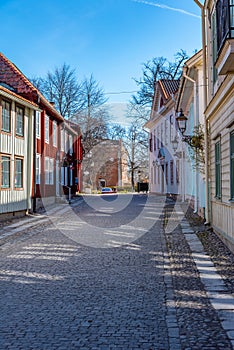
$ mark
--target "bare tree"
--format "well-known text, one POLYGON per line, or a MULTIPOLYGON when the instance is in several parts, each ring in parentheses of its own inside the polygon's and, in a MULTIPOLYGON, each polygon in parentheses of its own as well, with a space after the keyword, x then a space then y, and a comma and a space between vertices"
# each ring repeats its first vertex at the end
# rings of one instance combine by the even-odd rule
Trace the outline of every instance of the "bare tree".
POLYGON ((143 105, 135 103, 132 101, 130 101, 127 107, 127 112, 126 116, 128 119, 136 121, 137 123, 142 125, 149 120, 150 113, 150 109, 147 105, 143 105))
POLYGON ((55 103, 55 107, 64 118, 68 119, 82 107, 83 102, 81 98, 80 89, 80 85, 78 82, 75 69, 71 69, 71 67, 65 63, 60 67, 56 67, 54 72, 48 72, 46 78, 37 78, 33 80, 36 86, 43 94, 48 100, 55 103))
POLYGON ((127 153, 129 170, 131 175, 131 180, 132 190, 134 190, 136 174, 137 171, 142 170, 146 174, 148 170, 148 134, 143 130, 141 126, 140 121, 132 120, 128 127, 123 127, 117 124, 113 125, 110 129, 110 138, 115 140, 122 139, 122 141, 127 153))
POLYGON ((131 176, 131 182, 132 188, 134 191, 135 183, 135 172, 140 169, 146 169, 148 168, 147 164, 148 154, 147 145, 148 147, 148 137, 147 133, 142 130, 140 126, 134 120, 127 131, 124 143, 127 150, 128 155, 130 172, 131 176))
POLYGON ((108 138, 112 140, 119 140, 124 138, 126 134, 126 128, 122 126, 119 124, 109 124, 108 129, 108 138))
POLYGON ((162 57, 157 57, 150 60, 143 64, 142 74, 143 72, 142 79, 134 79, 136 83, 139 88, 139 90, 136 94, 132 96, 132 102, 137 105, 147 106, 151 107, 153 100, 156 82, 161 79, 167 79, 171 80, 180 78, 182 66, 184 62, 188 57, 184 50, 181 50, 175 54, 175 62, 169 62, 166 58, 162 57))
POLYGON ((83 82, 81 83, 79 92, 82 103, 77 113, 72 116, 72 120, 76 121, 80 126, 82 131, 83 137, 83 145, 84 153, 86 154, 98 143, 107 137, 108 129, 107 123, 109 119, 109 113, 108 108, 104 105, 107 101, 104 91, 99 85, 92 75, 88 78, 85 78, 83 82))

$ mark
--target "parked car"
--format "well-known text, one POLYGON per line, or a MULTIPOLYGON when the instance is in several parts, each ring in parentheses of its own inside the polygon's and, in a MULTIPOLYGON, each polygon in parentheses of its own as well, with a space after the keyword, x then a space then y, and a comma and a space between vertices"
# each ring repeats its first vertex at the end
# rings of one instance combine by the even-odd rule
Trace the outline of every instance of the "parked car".
POLYGON ((109 187, 103 187, 101 191, 102 194, 107 194, 116 193, 117 192, 116 189, 113 189, 109 187))

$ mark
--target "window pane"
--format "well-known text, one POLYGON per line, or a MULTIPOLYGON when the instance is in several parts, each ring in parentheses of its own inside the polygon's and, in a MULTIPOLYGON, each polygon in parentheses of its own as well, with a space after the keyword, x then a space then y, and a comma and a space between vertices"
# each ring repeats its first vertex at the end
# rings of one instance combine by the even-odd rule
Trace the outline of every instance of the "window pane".
POLYGON ((54 120, 53 125, 53 144, 56 148, 57 144, 57 124, 54 120))
POLYGON ((48 144, 49 142, 49 118, 50 117, 46 116, 45 121, 45 140, 48 144))
POLYGON ((11 106, 9 102, 3 100, 2 103, 2 130, 8 132, 12 131, 11 130, 11 106))
POLYGON ((9 188, 10 186, 10 157, 3 156, 1 159, 2 167, 1 165, 2 172, 1 187, 4 188, 9 188))
POLYGON ((49 184, 49 158, 46 157, 45 160, 45 184, 49 184))
POLYGON ((36 156, 36 184, 40 184, 40 156, 38 153, 36 156))
POLYGON ((16 110, 16 134, 20 136, 23 136, 24 134, 24 110, 21 108, 17 107, 16 110))
POLYGON ((39 139, 40 137, 40 112, 38 111, 36 111, 36 135, 39 139))
POLYGON ((23 160, 21 159, 16 159, 15 166, 15 188, 23 188, 23 160))
POLYGON ((50 161, 50 165, 49 178, 49 182, 52 186, 54 183, 54 159, 51 158, 50 161))

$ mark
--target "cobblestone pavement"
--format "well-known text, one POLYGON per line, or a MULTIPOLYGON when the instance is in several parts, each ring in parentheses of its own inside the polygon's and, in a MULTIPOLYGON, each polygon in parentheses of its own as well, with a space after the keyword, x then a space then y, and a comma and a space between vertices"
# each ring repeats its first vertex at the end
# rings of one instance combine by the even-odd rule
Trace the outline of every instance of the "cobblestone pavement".
POLYGON ((98 209, 98 199, 85 200, 68 212, 64 206, 60 211, 51 211, 49 218, 44 217, 32 226, 16 224, 16 232, 11 240, 10 230, 4 229, 5 237, 0 248, 0 349, 19 350, 54 350, 77 350, 144 349, 150 350, 232 349, 234 335, 233 316, 233 296, 228 284, 222 284, 222 279, 210 261, 199 240, 184 217, 179 207, 174 205, 166 205, 164 216, 162 210, 165 203, 161 197, 151 196, 149 203, 146 195, 135 195, 127 202, 128 196, 120 197, 119 204, 115 207, 116 197, 105 197, 98 209), (219 296, 226 296, 220 302, 219 296), (74 222, 74 214, 78 218, 74 222))

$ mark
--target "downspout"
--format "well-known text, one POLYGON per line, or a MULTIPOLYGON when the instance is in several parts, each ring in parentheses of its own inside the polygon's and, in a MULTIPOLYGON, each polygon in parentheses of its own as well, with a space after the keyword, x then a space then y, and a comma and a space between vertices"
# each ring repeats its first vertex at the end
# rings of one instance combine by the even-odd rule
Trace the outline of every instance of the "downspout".
MULTIPOLYGON (((208 131, 208 124, 207 122, 205 112, 204 115, 204 124, 205 130, 204 130, 205 152, 205 174, 206 198, 205 217, 206 221, 205 224, 209 224, 210 222, 210 187, 209 166, 209 152, 208 131)), ((203 84, 204 110, 206 109, 207 105, 207 65, 206 44, 205 19, 205 7, 198 0, 194 0, 195 3, 199 6, 201 10, 202 24, 202 39, 203 61, 203 84)))
POLYGON ((33 211, 35 214, 36 210, 36 111, 34 111, 33 131, 33 211))
MULTIPOLYGON (((199 123, 199 122, 197 110, 197 85, 195 80, 188 76, 185 72, 185 70, 183 70, 183 77, 188 80, 192 82, 194 86, 194 109, 195 127, 197 127, 199 123)), ((199 196, 198 189, 199 189, 198 178, 197 159, 197 154, 196 157, 196 165, 195 170, 196 168, 195 175, 195 196, 194 209, 194 213, 197 213, 198 211, 198 194, 199 196)))

